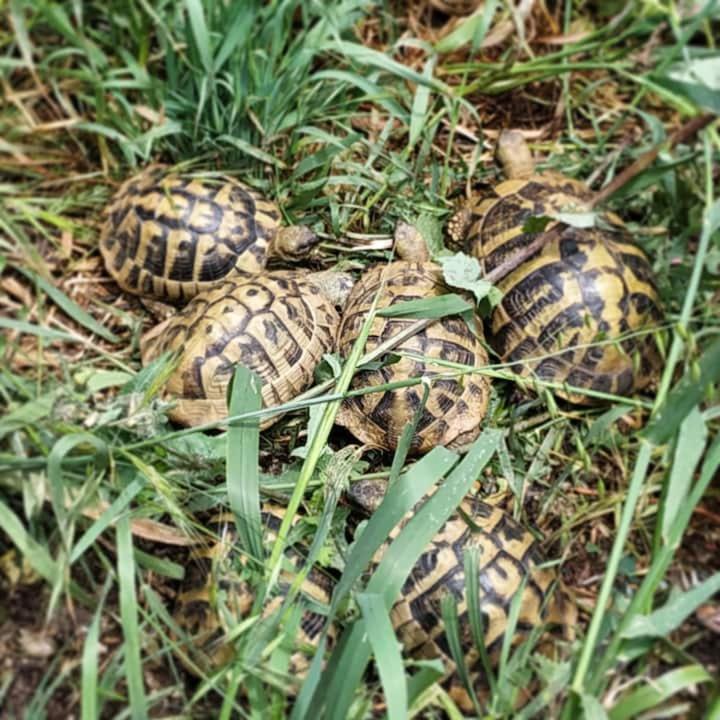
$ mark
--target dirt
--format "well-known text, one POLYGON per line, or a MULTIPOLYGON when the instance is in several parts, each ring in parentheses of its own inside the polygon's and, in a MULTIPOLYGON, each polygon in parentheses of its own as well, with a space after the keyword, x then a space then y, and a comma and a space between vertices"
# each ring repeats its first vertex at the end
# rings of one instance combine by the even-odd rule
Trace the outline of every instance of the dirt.
POLYGON ((79 695, 78 684, 72 681, 74 676, 79 678, 79 667, 83 642, 89 621, 89 614, 78 608, 74 619, 65 611, 58 612, 46 623, 45 618, 49 597, 44 580, 27 585, 19 584, 13 588, 6 583, 0 584, 0 593, 4 599, 0 632, 0 685, 8 688, 2 705, 7 718, 25 718, 33 702, 38 703, 44 694, 47 699, 38 706, 49 720, 79 717, 79 695), (49 687, 65 672, 69 675, 53 689, 49 687))

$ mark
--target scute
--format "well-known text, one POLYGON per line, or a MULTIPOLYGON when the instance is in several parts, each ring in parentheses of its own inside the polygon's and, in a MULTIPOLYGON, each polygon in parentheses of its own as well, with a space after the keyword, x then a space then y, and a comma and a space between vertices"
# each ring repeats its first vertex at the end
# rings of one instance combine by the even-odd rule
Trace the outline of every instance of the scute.
MULTIPOLYGON (((660 360, 654 337, 646 331, 661 322, 663 315, 649 262, 613 214, 602 215, 603 227, 580 229, 566 225, 560 234, 497 283, 504 296, 489 320, 488 340, 502 362, 508 362, 519 375, 558 384, 555 393, 580 404, 596 401, 591 397, 562 388, 562 383, 603 393, 626 395, 645 387, 654 379, 660 360)), ((523 180, 509 180, 497 186, 495 200, 486 200, 476 206, 465 249, 480 259, 485 273, 492 272, 516 252, 530 244, 538 234, 523 229, 530 218, 590 210, 591 191, 581 183, 556 173, 542 173, 523 180)))
MULTIPOLYGON (((385 285, 378 307, 382 308, 405 301, 440 295, 447 292, 439 267, 429 262, 396 261, 390 264, 370 268, 355 286, 348 300, 338 335, 338 351, 346 357, 359 334, 370 306, 383 281, 385 285)), ((477 436, 487 405, 489 387, 486 379, 478 375, 468 375, 461 379, 439 379, 432 383, 427 403, 422 413, 413 445, 416 452, 425 452, 435 446, 470 441, 477 436)), ((362 395, 347 399, 342 406, 336 421, 347 428, 363 442, 385 449, 394 449, 404 428, 420 405, 423 393, 422 384, 400 389, 362 395)), ((392 352, 406 352, 480 368, 487 363, 487 356, 481 342, 482 332, 479 322, 472 331, 461 317, 445 317, 435 321, 428 327, 399 344, 392 352)), ((424 360, 401 357, 399 361, 381 368, 357 373, 352 384, 353 389, 374 386, 418 376, 430 378, 448 372, 448 368, 424 360)), ((376 317, 365 347, 369 352, 395 335, 413 321, 405 319, 376 317)))
MULTIPOLYGON (((170 411, 170 418, 189 426, 227 418, 226 398, 227 388, 236 364, 240 363, 258 374, 263 381, 262 398, 266 407, 282 404, 294 398, 312 383, 315 369, 325 353, 332 351, 339 318, 333 306, 316 289, 311 280, 295 272, 274 272, 255 276, 236 276, 197 296, 175 315, 149 333, 143 340, 143 361, 145 365, 166 351, 179 353, 179 362, 164 388, 168 394, 179 399, 177 406, 170 411)), ((261 421, 262 428, 268 427, 275 419, 261 421)))
POLYGON ((101 231, 100 248, 109 272, 124 291, 172 302, 186 300, 236 271, 259 272, 264 268, 271 240, 279 228, 279 212, 276 206, 242 183, 230 177, 198 178, 169 172, 164 168, 155 166, 124 182, 107 211, 107 218, 101 231))

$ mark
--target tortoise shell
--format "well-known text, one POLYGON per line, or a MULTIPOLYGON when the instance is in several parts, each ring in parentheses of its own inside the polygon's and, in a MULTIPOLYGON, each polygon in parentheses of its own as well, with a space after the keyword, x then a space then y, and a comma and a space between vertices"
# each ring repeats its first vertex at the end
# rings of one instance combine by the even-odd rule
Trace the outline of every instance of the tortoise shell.
MULTIPOLYGON (((625 396, 650 384, 661 361, 653 337, 645 332, 663 317, 650 263, 642 250, 633 243, 618 217, 606 212, 602 229, 567 227, 497 283, 504 297, 490 317, 488 341, 499 357, 522 376, 625 396)), ((507 181, 495 187, 495 196, 468 208, 471 216, 466 251, 479 259, 485 272, 491 272, 519 250, 529 245, 538 235, 523 229, 531 218, 571 211, 590 211, 591 191, 583 184, 552 171, 507 181)), ((575 402, 593 402, 593 398, 558 386, 555 392, 575 402)))
MULTIPOLYGON (((416 377, 428 378, 432 382, 427 402, 420 418, 412 445, 416 452, 423 453, 437 445, 460 445, 473 440, 478 434, 487 407, 489 384, 484 377, 472 373, 460 378, 437 377, 449 373, 448 367, 431 362, 437 359, 476 368, 487 364, 487 355, 482 344, 482 330, 479 322, 473 321, 473 328, 460 316, 447 316, 433 321, 430 325, 395 347, 393 353, 412 353, 423 358, 400 357, 399 361, 380 368, 356 373, 351 385, 355 389, 381 385, 416 377)), ((348 299, 338 334, 338 350, 344 357, 348 354, 358 336, 375 296, 383 289, 377 308, 385 308, 399 302, 441 295, 450 292, 443 282, 441 268, 429 262, 398 261, 370 268, 356 284, 348 299)), ((420 406, 423 395, 422 386, 416 385, 390 391, 386 390, 346 398, 336 418, 337 423, 346 427, 363 442, 383 449, 394 450, 403 430, 420 406)), ((375 317, 365 348, 371 351, 407 327, 411 319, 375 317)))
MULTIPOLYGON (((237 552, 237 538, 234 515, 227 513, 213 519, 209 529, 215 539, 210 545, 205 545, 193 552, 182 588, 176 598, 173 618, 189 643, 180 656, 189 672, 208 674, 227 663, 233 658, 234 650, 228 638, 234 627, 250 616, 256 601, 245 556, 237 552)), ((305 646, 316 646, 326 619, 313 606, 329 606, 333 585, 332 579, 316 568, 312 568, 300 588, 304 606, 295 640, 287 650, 291 655, 290 668, 292 675, 301 676, 307 670, 312 653, 305 652, 305 646)), ((270 502, 263 504, 261 512, 265 541, 270 542, 277 536, 285 510, 282 506, 270 502)), ((263 607, 262 616, 267 617, 279 609, 294 579, 293 574, 283 570, 280 575, 275 594, 263 607)), ((285 551, 290 570, 302 565, 301 558, 296 548, 291 546, 285 551)), ((286 636, 284 646, 288 645, 286 636)))
MULTIPOLYGON (((178 362, 165 387, 166 393, 179 399, 177 406, 170 410, 169 416, 178 423, 191 426, 227 418, 226 393, 236 364, 241 364, 256 373, 263 380, 262 397, 265 408, 288 402, 312 384, 315 369, 325 353, 332 352, 339 318, 334 306, 322 293, 320 285, 296 272, 277 271, 255 276, 235 276, 196 296, 180 311, 146 335, 143 341, 142 358, 145 365, 166 351, 178 353, 178 362)), ((269 418, 261 421, 261 428, 267 427, 278 418, 269 418)))
MULTIPOLYGON (((575 607, 562 592, 551 593, 557 579, 555 571, 539 568, 542 558, 536 541, 532 533, 499 508, 469 494, 459 506, 470 522, 458 512, 454 513, 442 527, 418 559, 403 587, 402 595, 391 610, 391 621, 407 655, 414 658, 443 659, 446 670, 446 684, 450 694, 460 707, 467 711, 473 710, 472 702, 455 669, 442 617, 442 600, 451 593, 456 600, 459 639, 471 681, 478 692, 482 692, 484 671, 479 651, 473 639, 468 610, 465 573, 465 553, 471 548, 478 548, 478 604, 484 631, 484 643, 491 661, 497 663, 507 628, 511 604, 520 592, 520 605, 513 643, 519 642, 531 631, 547 623, 563 625, 565 636, 571 635, 575 619, 575 607)), ((400 532, 402 524, 391 533, 391 539, 400 532)), ((384 552, 384 546, 375 558, 378 563, 384 552)))
POLYGON ((122 289, 130 293, 172 302, 186 300, 236 271, 259 272, 264 268, 272 240, 279 228, 280 214, 276 206, 242 183, 230 177, 204 178, 185 176, 154 166, 127 180, 120 188, 107 211, 107 218, 101 231, 100 248, 109 272, 122 289))

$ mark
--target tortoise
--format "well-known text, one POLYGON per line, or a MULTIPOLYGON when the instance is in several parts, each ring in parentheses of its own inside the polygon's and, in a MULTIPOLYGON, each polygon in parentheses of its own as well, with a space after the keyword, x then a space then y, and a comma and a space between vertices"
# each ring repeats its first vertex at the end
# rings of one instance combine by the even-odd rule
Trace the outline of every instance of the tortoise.
MULTIPOLYGON (((469 374, 462 377, 447 377, 448 369, 431 361, 437 359, 476 368, 484 366, 488 360, 483 344, 482 326, 476 314, 466 317, 456 315, 439 318, 395 347, 393 353, 409 352, 423 357, 402 357, 396 362, 377 369, 367 369, 356 373, 352 382, 353 390, 420 377, 430 379, 429 394, 410 447, 417 453, 423 453, 438 445, 457 447, 476 439, 486 411, 489 393, 489 382, 481 375, 469 374)), ((355 285, 346 303, 338 333, 337 348, 346 357, 357 338, 376 295, 380 293, 377 309, 386 308, 396 303, 442 295, 450 291, 444 282, 441 268, 430 261, 422 238, 409 232, 402 226, 396 236, 396 252, 400 259, 387 264, 378 264, 367 270, 355 285)), ((395 449, 403 430, 420 406, 423 393, 421 386, 415 385, 393 390, 352 396, 344 400, 335 420, 364 443, 386 450, 395 449)), ((374 319, 365 347, 367 351, 372 351, 388 339, 401 332, 413 321, 401 317, 385 318, 379 316, 374 319)))
MULTIPOLYGON (((599 226, 588 228, 556 226, 557 234, 497 283, 504 296, 489 318, 487 340, 502 362, 510 363, 518 374, 558 384, 556 394, 577 403, 592 403, 603 396, 573 392, 571 387, 626 396, 647 386, 654 378, 661 362, 655 341, 648 329, 659 324, 663 316, 652 270, 644 252, 633 243, 620 218, 610 212, 601 214, 599 226)), ((566 211, 590 212, 592 193, 585 184, 553 171, 536 172, 530 151, 520 131, 504 131, 498 139, 497 154, 508 180, 494 187, 494 197, 472 202, 451 219, 448 229, 451 241, 463 243, 466 252, 480 259, 485 274, 494 271, 517 252, 529 246, 539 234, 526 226, 534 217, 553 217, 566 211)))
POLYGON ((127 292, 170 303, 182 302, 238 271, 257 273, 265 267, 269 255, 288 260, 304 257, 319 238, 308 228, 301 226, 281 227, 279 209, 251 188, 231 177, 193 177, 170 171, 165 166, 150 167, 122 184, 107 211, 107 217, 101 231, 100 248, 108 270, 120 287, 127 292))
MULTIPOLYGON (((167 351, 177 353, 177 365, 165 385, 165 392, 179 401, 169 412, 169 417, 180 424, 192 426, 227 418, 226 394, 235 365, 239 363, 258 374, 263 382, 261 393, 265 407, 282 404, 294 398, 312 383, 315 369, 326 353, 332 352, 339 320, 335 307, 349 291, 352 281, 348 274, 329 271, 303 275, 298 271, 274 271, 256 275, 239 273, 198 294, 183 308, 144 336, 141 351, 142 361, 146 365, 167 351)), ((272 424, 277 418, 265 417, 260 424, 262 430, 272 424)))
MULTIPOLYGON (((255 596, 246 557, 236 552, 235 516, 226 512, 213 518, 208 529, 215 539, 212 544, 194 550, 182 587, 176 598, 173 619, 191 643, 179 656, 190 673, 210 673, 232 661, 235 650, 226 637, 233 627, 254 612, 255 596)), ((334 580, 318 568, 312 568, 300 588, 304 603, 294 647, 289 647, 291 673, 302 676, 306 672, 312 652, 318 641, 326 619, 317 609, 329 606, 334 580)), ((272 542, 276 537, 286 509, 276 502, 266 502, 262 504, 261 517, 265 542, 272 542)), ((261 610, 264 618, 279 610, 294 578, 283 569, 274 594, 261 610)), ((302 555, 296 547, 292 546, 286 550, 286 561, 292 570, 301 566, 302 555)))
MULTIPOLYGON (((465 593, 464 554, 469 547, 478 548, 478 574, 479 608, 483 620, 484 640, 491 662, 496 662, 508 621, 508 614, 514 598, 520 593, 520 607, 513 642, 518 642, 530 631, 546 624, 560 624, 568 637, 575 622, 575 607, 561 591, 553 591, 557 580, 555 571, 539 567, 541 559, 534 536, 500 508, 470 494, 442 527, 417 560, 390 614, 393 626, 407 656, 416 659, 443 659, 447 670, 446 683, 450 694, 462 709, 472 709, 470 698, 456 673, 445 633, 441 610, 442 598, 452 593, 457 603, 461 646, 473 683, 481 690, 481 661, 472 637, 465 593)), ((255 599, 249 583, 227 565, 232 563, 233 543, 224 541, 207 552, 198 572, 188 574, 187 584, 178 596, 174 616, 177 622, 194 641, 194 655, 207 673, 230 661, 234 651, 225 638, 232 627, 246 618, 255 599), (211 566, 223 568, 222 574, 210 575, 207 557, 215 557, 211 566)), ((298 647, 292 656, 291 667, 300 677, 308 665, 307 649, 318 641, 325 619, 323 611, 329 603, 334 583, 327 575, 314 568, 302 585, 302 595, 318 605, 303 607, 298 647)), ((384 481, 362 480, 353 484, 349 492, 351 503, 365 513, 372 512, 379 505, 385 486, 384 481)), ((284 510, 280 506, 264 504, 263 518, 272 532, 277 530, 284 510)), ((369 571, 374 569, 408 518, 392 531, 373 559, 369 571)), ((278 608, 289 585, 283 580, 279 592, 262 611, 266 615, 278 608)), ((301 554, 293 550, 296 563, 301 554)))
MULTIPOLYGON (((484 632, 484 644, 492 664, 497 662, 506 632, 511 604, 520 593, 518 617, 512 642, 517 643, 534 630, 546 624, 560 626, 565 639, 572 639, 577 615, 576 606, 562 588, 556 588, 558 578, 553 570, 540 567, 543 559, 533 533, 498 506, 496 498, 483 499, 478 493, 479 483, 475 483, 475 489, 466 496, 420 555, 404 584, 402 594, 391 608, 390 619, 406 655, 416 659, 442 659, 446 669, 446 685, 450 695, 464 711, 473 711, 473 704, 457 673, 448 642, 442 617, 442 599, 450 594, 455 597, 458 616, 458 635, 471 681, 477 691, 483 692, 484 667, 473 638, 468 610, 465 573, 465 551, 476 547, 478 554, 478 605, 484 632)), ((387 488, 386 480, 367 479, 354 482, 348 492, 351 501, 363 511, 372 512, 378 508, 387 488)), ((388 541, 378 551, 373 559, 372 568, 380 563, 390 543, 400 532, 417 508, 414 508, 391 532, 388 541)))

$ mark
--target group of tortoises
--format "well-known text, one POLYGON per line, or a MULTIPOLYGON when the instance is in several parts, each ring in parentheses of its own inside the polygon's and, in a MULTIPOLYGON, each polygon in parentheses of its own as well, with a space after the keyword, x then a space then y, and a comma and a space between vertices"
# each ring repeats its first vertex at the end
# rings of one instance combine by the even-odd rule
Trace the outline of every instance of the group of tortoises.
MULTIPOLYGON (((616 215, 602 213, 593 227, 580 228, 563 221, 569 213, 591 209, 588 186, 554 172, 536 172, 529 150, 518 132, 501 133, 497 151, 508 180, 494 187, 494 196, 468 203, 448 223, 448 244, 478 259, 485 274, 502 267, 539 235, 533 219, 544 218, 555 231, 534 253, 512 265, 498 283, 503 298, 485 323, 473 313, 437 318, 394 347, 395 361, 356 372, 353 388, 384 387, 346 398, 336 419, 367 446, 393 451, 407 423, 419 413, 412 450, 419 454, 439 445, 463 446, 478 436, 488 403, 489 381, 481 372, 489 363, 487 349, 521 376, 537 379, 571 402, 586 402, 607 394, 629 394, 651 383, 660 358, 649 330, 663 317, 649 262, 616 215)), ((398 303, 441 295, 449 291, 441 267, 430 259, 424 242, 397 242, 396 259, 369 267, 356 282, 346 273, 264 269, 269 257, 300 260, 318 239, 307 227, 281 227, 279 209, 239 181, 226 177, 197 179, 153 167, 124 183, 109 208, 99 244, 109 272, 126 292, 170 303, 187 303, 143 338, 142 359, 145 364, 170 350, 177 362, 164 390, 178 400, 169 416, 181 424, 194 425, 227 417, 226 393, 235 365, 242 364, 261 376, 263 403, 268 407, 283 405, 312 385, 316 368, 326 353, 349 354, 370 313, 398 303)), ((571 605, 559 592, 548 598, 554 572, 538 568, 534 536, 501 510, 469 495, 417 562, 392 612, 393 626, 408 653, 428 657, 449 656, 439 609, 442 595, 452 593, 461 601, 460 634, 470 669, 476 673, 481 669, 465 613, 463 551, 472 545, 480 548, 480 606, 485 618, 485 643, 493 650, 504 631, 510 600, 521 591, 519 630, 573 615, 571 605)), ((205 643, 216 634, 220 623, 211 606, 210 577, 205 571, 200 583, 192 581, 180 597, 178 616, 205 643)), ((408 327, 406 317, 374 315, 365 346, 369 352, 408 327)), ((234 585, 237 616, 250 611, 252 590, 240 581, 234 585)), ((311 574, 305 584, 320 600, 329 598, 328 585, 311 574)), ((465 708, 469 699, 456 677, 450 676, 450 691, 465 708)), ((262 512, 269 529, 283 509, 267 505, 262 512)), ((312 640, 323 623, 311 618, 304 624, 306 639, 312 640)), ((357 487, 351 494, 365 511, 375 507, 357 487)), ((209 666, 229 658, 216 650, 207 655, 209 666)))

